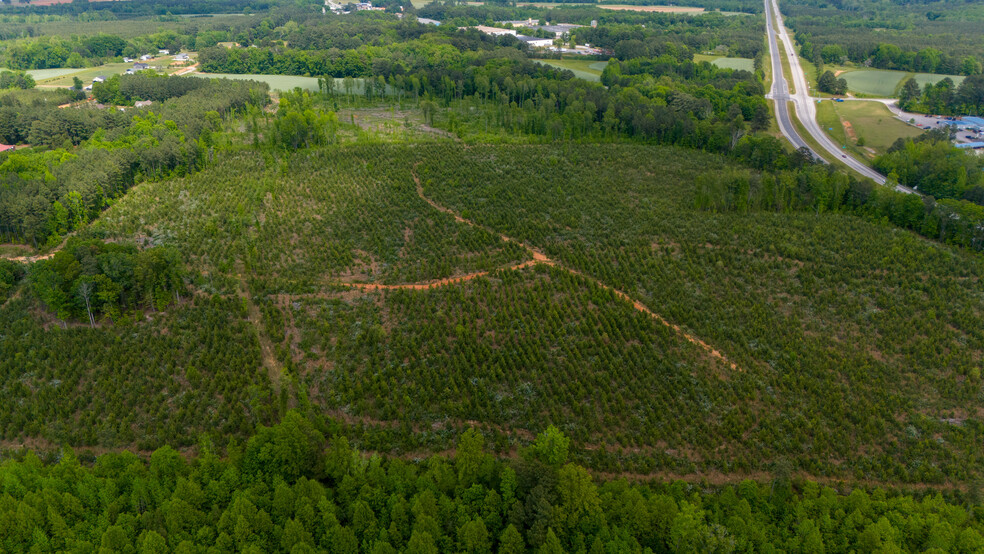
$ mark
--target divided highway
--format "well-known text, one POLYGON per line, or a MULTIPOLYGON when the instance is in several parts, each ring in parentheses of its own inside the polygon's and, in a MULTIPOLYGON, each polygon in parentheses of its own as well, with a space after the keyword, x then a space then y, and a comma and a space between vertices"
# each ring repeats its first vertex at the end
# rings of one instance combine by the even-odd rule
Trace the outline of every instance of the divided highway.
MULTIPOLYGON (((846 153, 825 134, 817 123, 815 100, 810 97, 806 78, 801 66, 793 43, 784 26, 777 0, 765 0, 766 24, 772 63, 773 85, 769 96, 774 100, 777 122, 781 132, 796 148, 807 147, 816 157, 828 162, 838 158, 855 172, 880 184, 886 184, 886 177, 846 153), (788 100, 793 102, 796 115, 805 130, 819 144, 823 151, 818 153, 804 141, 792 123, 788 108, 788 100), (789 78, 793 81, 795 93, 790 94, 788 83, 782 69, 782 61, 777 40, 782 40, 787 56, 791 72, 789 78)), ((897 186, 896 189, 903 192, 914 192, 905 187, 897 186)))

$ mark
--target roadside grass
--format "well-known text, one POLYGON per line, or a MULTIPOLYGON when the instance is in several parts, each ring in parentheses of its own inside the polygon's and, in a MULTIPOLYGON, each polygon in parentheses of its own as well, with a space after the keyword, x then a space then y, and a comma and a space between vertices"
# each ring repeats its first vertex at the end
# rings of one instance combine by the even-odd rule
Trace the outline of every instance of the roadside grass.
POLYGON ((822 129, 835 143, 848 146, 853 149, 854 143, 848 144, 848 139, 844 127, 835 107, 833 102, 825 101, 816 105, 817 111, 817 121, 822 129))
POLYGON ((840 103, 826 102, 822 104, 831 104, 832 108, 840 120, 849 122, 858 138, 864 138, 866 148, 871 148, 874 152, 865 151, 866 156, 876 156, 884 153, 900 138, 913 138, 922 134, 922 130, 898 120, 885 105, 879 102, 852 101, 840 103))
POLYGON ((786 78, 788 88, 791 95, 796 93, 795 84, 791 78, 792 72, 790 63, 782 41, 777 39, 777 43, 781 60, 783 73, 786 78))
MULTIPOLYGON (((840 157, 827 153, 825 149, 809 134, 798 118, 795 112, 795 105, 792 101, 788 101, 788 107, 791 121, 797 132, 800 136, 810 147, 814 151, 820 154, 820 157, 827 161, 834 166, 850 173, 853 171, 840 157)), ((861 162, 869 165, 866 159, 861 162)))
POLYGON ((558 60, 552 59, 535 59, 534 61, 560 69, 570 70, 578 77, 586 80, 598 82, 604 68, 607 62, 598 62, 593 60, 575 59, 562 59, 558 60))

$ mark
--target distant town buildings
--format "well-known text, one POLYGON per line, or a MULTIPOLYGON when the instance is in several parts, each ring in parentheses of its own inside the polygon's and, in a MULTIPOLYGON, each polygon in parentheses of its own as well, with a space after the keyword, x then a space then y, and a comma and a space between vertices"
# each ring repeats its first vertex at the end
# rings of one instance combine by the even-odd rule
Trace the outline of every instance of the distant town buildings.
POLYGON ((532 48, 544 48, 553 45, 553 39, 547 38, 532 37, 523 35, 517 35, 517 39, 527 44, 532 48))
POLYGON ((530 18, 526 20, 502 21, 496 22, 503 25, 508 24, 514 27, 518 27, 531 29, 535 31, 544 31, 548 33, 552 33, 555 37, 559 38, 577 28, 584 27, 583 25, 560 23, 562 24, 540 25, 538 20, 530 18))
POLYGON ((472 27, 461 27, 458 29, 464 30, 470 28, 478 30, 479 32, 493 36, 503 36, 507 35, 518 36, 518 32, 516 30, 480 25, 472 27))

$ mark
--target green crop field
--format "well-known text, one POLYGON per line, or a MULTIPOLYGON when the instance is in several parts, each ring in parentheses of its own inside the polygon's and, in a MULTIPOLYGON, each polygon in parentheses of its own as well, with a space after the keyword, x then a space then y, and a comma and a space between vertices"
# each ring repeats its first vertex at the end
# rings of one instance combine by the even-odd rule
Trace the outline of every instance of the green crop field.
POLYGON ((232 79, 239 80, 253 80, 266 83, 270 85, 271 89, 280 91, 289 90, 299 87, 305 90, 312 91, 318 90, 317 78, 312 77, 280 75, 238 74, 223 74, 193 73, 194 76, 206 78, 232 79))
POLYGON ((918 73, 909 73, 898 71, 871 69, 853 70, 847 71, 839 76, 847 80, 849 89, 855 92, 878 97, 893 97, 898 87, 907 78, 914 77, 921 87, 929 83, 935 83, 947 77, 954 81, 954 85, 959 85, 965 79, 961 76, 918 73))
POLYGON ((907 74, 901 71, 879 70, 856 70, 845 72, 839 76, 847 81, 849 90, 864 94, 881 97, 892 97, 899 83, 907 74))
POLYGON ((45 81, 50 79, 53 80, 57 78, 78 73, 82 71, 82 69, 74 68, 55 68, 53 69, 46 69, 28 70, 27 72, 37 81, 45 81))
POLYGON ((737 70, 754 71, 754 60, 749 58, 728 57, 702 54, 696 54, 693 61, 708 61, 718 67, 737 70))
MULTIPOLYGON (((298 88, 309 91, 318 91, 318 82, 316 77, 312 77, 285 75, 239 74, 194 73, 189 74, 197 77, 242 80, 253 80, 266 83, 275 91, 288 91, 298 88)), ((353 81, 353 94, 362 94, 364 80, 356 77, 353 81)), ((336 78, 336 89, 341 92, 345 91, 344 85, 345 80, 341 78, 336 78)))
POLYGON ((928 84, 934 84, 945 78, 950 78, 953 82, 955 86, 959 86, 963 82, 966 77, 957 75, 946 75, 923 73, 916 73, 912 75, 920 86, 923 87, 928 84))
POLYGON ((541 59, 536 61, 556 68, 569 70, 573 72, 577 77, 591 81, 598 82, 607 62, 599 62, 591 60, 574 59, 552 60, 554 59, 546 60, 541 59))

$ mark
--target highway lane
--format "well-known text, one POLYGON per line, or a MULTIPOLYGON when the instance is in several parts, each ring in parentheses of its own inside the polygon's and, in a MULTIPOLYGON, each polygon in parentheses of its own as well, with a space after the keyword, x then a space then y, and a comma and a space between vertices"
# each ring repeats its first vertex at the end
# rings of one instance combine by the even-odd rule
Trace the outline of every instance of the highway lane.
MULTIPOLYGON (((782 132, 797 149, 806 145, 790 122, 786 100, 792 100, 796 115, 805 130, 822 147, 823 153, 810 148, 814 156, 828 162, 839 157, 841 161, 861 176, 870 178, 879 184, 887 184, 885 177, 844 151, 841 147, 833 142, 827 134, 823 132, 816 120, 816 101, 810 97, 805 74, 800 64, 793 42, 785 28, 778 4, 778 0, 764 0, 767 17, 767 30, 773 67, 773 86, 771 97, 775 100, 777 121, 782 132), (793 82, 796 93, 791 94, 785 77, 782 72, 782 67, 777 40, 781 40, 784 46, 791 71, 790 78, 793 82)), ((896 190, 909 193, 914 192, 910 189, 897 185, 896 190)))
POLYGON ((818 154, 801 138, 791 120, 788 109, 789 89, 782 67, 781 58, 773 25, 769 4, 769 0, 765 0, 766 18, 767 31, 769 42, 773 81, 771 90, 767 97, 774 100, 777 123, 781 132, 792 143, 795 148, 807 148, 814 156, 819 158, 818 154))

